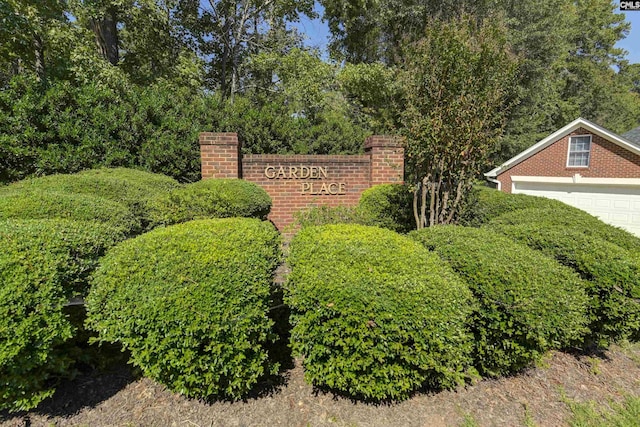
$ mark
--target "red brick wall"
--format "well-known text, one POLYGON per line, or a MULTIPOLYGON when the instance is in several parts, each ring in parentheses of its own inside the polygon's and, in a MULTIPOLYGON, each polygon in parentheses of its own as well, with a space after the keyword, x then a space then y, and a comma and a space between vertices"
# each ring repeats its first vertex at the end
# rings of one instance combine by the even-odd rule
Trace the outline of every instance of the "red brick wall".
POLYGON ((404 149, 399 138, 392 136, 381 136, 375 135, 367 138, 365 142, 365 151, 371 158, 371 175, 370 179, 371 185, 383 184, 384 183, 402 182, 404 169, 404 149))
POLYGON ((582 177, 605 178, 640 178, 640 156, 633 153, 605 139, 580 127, 566 136, 558 140, 532 156, 509 169, 497 177, 501 184, 502 191, 510 193, 512 189, 512 176, 538 176, 561 177, 570 177, 579 173, 582 177), (584 135, 592 135, 589 167, 567 167, 569 136, 584 135))
POLYGON ((383 136, 369 137, 365 143, 365 155, 247 155, 239 157, 237 134, 218 134, 204 133, 200 135, 202 163, 202 178, 240 177, 263 187, 271 197, 273 203, 270 218, 280 230, 293 223, 295 212, 313 206, 325 205, 330 206, 353 206, 357 204, 362 192, 373 185, 384 183, 402 183, 404 171, 404 150, 398 138, 383 136))
POLYGON ((238 138, 236 133, 215 133, 207 132, 199 134, 199 140, 201 151, 201 175, 203 179, 211 177, 224 178, 238 178, 240 173, 239 152, 238 138))

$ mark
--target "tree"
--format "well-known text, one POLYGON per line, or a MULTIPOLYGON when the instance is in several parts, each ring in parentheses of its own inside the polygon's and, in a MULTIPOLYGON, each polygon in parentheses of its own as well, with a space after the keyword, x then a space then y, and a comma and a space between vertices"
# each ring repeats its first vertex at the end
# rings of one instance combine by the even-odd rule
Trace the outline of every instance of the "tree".
POLYGON ((402 117, 406 139, 406 152, 411 182, 414 186, 414 212, 417 228, 455 222, 475 180, 501 136, 511 99, 517 61, 510 52, 506 39, 506 29, 499 17, 478 22, 468 15, 448 20, 431 20, 422 39, 409 45, 405 50, 403 68, 401 74, 405 98, 402 117))
POLYGON ((65 25, 67 21, 63 13, 64 5, 62 1, 56 0, 35 1, 31 0, 8 0, 0 3, 0 50, 0 71, 3 75, 5 82, 12 76, 20 73, 26 70, 34 73, 40 81, 46 77, 45 53, 51 33, 58 27, 65 25))
POLYGON ((300 14, 314 16, 312 0, 179 0, 176 11, 176 17, 184 32, 184 36, 193 44, 199 55, 207 60, 208 86, 212 89, 217 89, 223 96, 233 98, 240 89, 244 72, 243 68, 249 55, 259 52, 266 37, 286 28, 285 21, 297 21, 300 14))

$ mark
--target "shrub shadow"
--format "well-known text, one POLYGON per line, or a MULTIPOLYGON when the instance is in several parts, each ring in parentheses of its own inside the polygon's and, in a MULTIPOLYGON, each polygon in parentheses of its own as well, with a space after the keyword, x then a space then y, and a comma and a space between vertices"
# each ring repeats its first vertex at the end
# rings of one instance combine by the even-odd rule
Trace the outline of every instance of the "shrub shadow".
POLYGON ((289 371, 294 368, 294 361, 289 343, 291 331, 291 326, 289 321, 290 315, 290 310, 288 306, 284 304, 284 294, 283 289, 280 283, 275 283, 273 289, 271 299, 271 308, 269 312, 269 316, 274 323, 273 330, 275 337, 275 341, 265 344, 271 362, 278 364, 278 370, 276 374, 263 376, 243 400, 255 399, 270 396, 281 391, 287 384, 290 376, 289 371))

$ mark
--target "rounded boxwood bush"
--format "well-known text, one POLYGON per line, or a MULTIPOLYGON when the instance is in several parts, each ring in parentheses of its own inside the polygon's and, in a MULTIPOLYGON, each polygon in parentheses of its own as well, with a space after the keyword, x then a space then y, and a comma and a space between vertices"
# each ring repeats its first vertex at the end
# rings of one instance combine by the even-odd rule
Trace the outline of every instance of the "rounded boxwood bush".
POLYGON ((514 373, 536 361, 548 350, 561 348, 580 341, 587 331, 587 298, 584 284, 575 272, 538 252, 489 230, 456 226, 436 226, 413 232, 410 236, 441 257, 466 281, 478 302, 477 310, 470 319, 470 326, 475 336, 475 364, 481 373, 495 376, 514 373))
POLYGON ((469 206, 460 221, 460 225, 473 226, 479 226, 488 222, 493 219, 506 213, 523 209, 534 208, 552 208, 567 213, 585 213, 578 209, 559 201, 547 198, 520 194, 510 194, 486 187, 476 186, 474 190, 475 199, 473 205, 469 206))
POLYGON ((38 190, 90 195, 105 198, 125 205, 138 217, 145 223, 148 222, 147 215, 149 201, 154 198, 159 197, 181 185, 172 178, 163 175, 125 168, 101 168, 89 170, 74 174, 62 174, 52 175, 20 181, 5 188, 4 191, 21 190, 21 191, 38 190))
POLYGON ((266 373, 274 368, 263 345, 272 339, 271 327, 273 323, 268 316, 273 272, 279 261, 279 236, 272 224, 254 219, 230 218, 196 221, 155 230, 117 245, 103 259, 94 275, 93 285, 87 300, 87 327, 98 332, 100 341, 118 342, 132 353, 130 362, 139 367, 145 375, 158 381, 173 390, 189 396, 206 398, 222 394, 236 398, 243 395, 266 373))
POLYGON ((413 194, 408 186, 397 184, 382 184, 371 187, 363 192, 358 204, 357 209, 362 222, 366 225, 376 226, 389 229, 401 233, 405 233, 415 229, 415 221, 413 213, 413 194))
POLYGON ((0 222, 0 323, 0 408, 14 411, 31 409, 45 398, 53 394, 56 379, 67 373, 71 360, 58 347, 73 335, 73 328, 63 312, 63 307, 70 297, 86 291, 88 277, 101 255, 123 237, 118 231, 104 225, 64 220, 36 220, 32 221, 10 221, 0 222))
POLYGON ((605 223, 584 211, 580 211, 568 213, 564 209, 560 210, 553 208, 529 208, 506 213, 490 221, 491 224, 500 225, 509 225, 534 224, 540 227, 563 227, 605 240, 616 245, 633 252, 640 253, 640 238, 620 228, 605 223))
POLYGON ((150 217, 152 226, 169 225, 197 219, 226 218, 231 217, 248 217, 265 219, 271 208, 271 199, 264 189, 253 183, 240 179, 207 179, 198 182, 185 185, 170 192, 166 195, 158 198, 153 202, 150 217))
POLYGON ((556 259, 559 263, 574 269, 582 278, 588 282, 587 291, 589 298, 590 327, 592 340, 599 345, 607 345, 610 341, 637 337, 640 330, 640 261, 636 255, 618 246, 597 237, 586 235, 581 231, 565 227, 541 226, 534 224, 511 225, 491 224, 491 229, 504 234, 513 239, 556 259))
POLYGON ((402 399, 423 385, 435 387, 452 387, 462 382, 470 362, 471 336, 466 327, 467 317, 471 311, 472 295, 464 283, 433 254, 411 239, 388 230, 367 226, 343 224, 304 228, 292 241, 288 261, 292 270, 286 284, 285 299, 292 311, 291 319, 292 325, 291 344, 295 354, 302 356, 306 379, 315 385, 326 387, 360 398, 376 399, 402 399))
POLYGON ((13 219, 65 219, 81 221, 94 221, 111 225, 119 228, 129 234, 134 234, 140 231, 140 222, 126 206, 116 202, 99 197, 81 194, 73 194, 32 189, 34 190, 14 190, 3 193, 0 197, 0 220, 13 219))

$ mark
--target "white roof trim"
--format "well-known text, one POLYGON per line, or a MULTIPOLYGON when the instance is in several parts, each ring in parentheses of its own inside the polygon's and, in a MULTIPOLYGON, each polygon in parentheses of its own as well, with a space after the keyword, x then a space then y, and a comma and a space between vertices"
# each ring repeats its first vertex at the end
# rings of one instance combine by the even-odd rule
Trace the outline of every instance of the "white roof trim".
POLYGON ((589 131, 640 156, 640 147, 636 146, 620 136, 583 118, 579 118, 548 136, 504 163, 498 167, 484 174, 488 178, 495 178, 500 174, 537 153, 568 134, 581 127, 589 131))
POLYGON ((640 178, 591 178, 583 177, 579 174, 576 174, 571 177, 557 177, 535 176, 511 176, 512 182, 539 183, 560 184, 592 185, 621 186, 640 186, 640 178))

